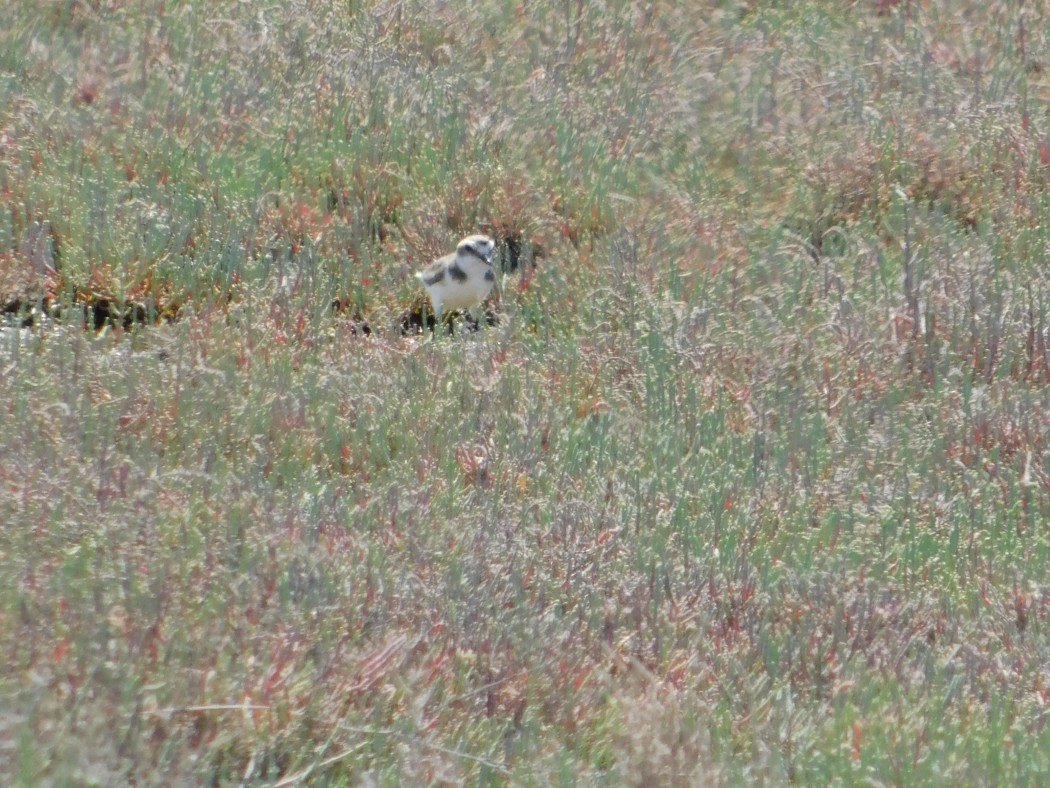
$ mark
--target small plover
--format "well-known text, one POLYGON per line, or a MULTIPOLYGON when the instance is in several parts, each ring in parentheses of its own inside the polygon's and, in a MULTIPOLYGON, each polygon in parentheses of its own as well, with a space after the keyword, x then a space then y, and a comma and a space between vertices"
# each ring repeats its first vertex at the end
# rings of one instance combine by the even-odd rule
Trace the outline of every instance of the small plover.
POLYGON ((440 323, 444 311, 467 309, 483 301, 493 288, 495 281, 492 259, 495 243, 491 238, 485 235, 470 235, 460 241, 455 252, 439 258, 415 275, 422 282, 430 298, 436 320, 440 323))

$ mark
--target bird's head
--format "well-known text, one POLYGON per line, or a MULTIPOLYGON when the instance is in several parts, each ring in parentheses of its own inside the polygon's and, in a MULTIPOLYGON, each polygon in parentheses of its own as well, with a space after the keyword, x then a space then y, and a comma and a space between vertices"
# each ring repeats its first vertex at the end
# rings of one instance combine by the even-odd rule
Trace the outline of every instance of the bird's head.
POLYGON ((475 259, 487 265, 492 265, 492 258, 495 248, 495 242, 489 236, 477 234, 468 236, 462 239, 457 246, 457 255, 462 259, 466 260, 475 259))

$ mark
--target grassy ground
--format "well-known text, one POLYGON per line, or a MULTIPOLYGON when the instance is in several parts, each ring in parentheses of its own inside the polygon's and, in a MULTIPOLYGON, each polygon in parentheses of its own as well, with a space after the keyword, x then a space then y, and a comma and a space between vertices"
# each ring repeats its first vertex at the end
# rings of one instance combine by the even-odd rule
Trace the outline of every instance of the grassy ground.
POLYGON ((22 783, 393 784, 1045 784, 1050 774, 1050 286, 1050 19, 1041 3, 889 0, 767 3, 268 0, 250 3, 11 0, 0 28, 0 287, 12 310, 0 344, 0 770, 22 783), (529 238, 546 254, 502 287, 499 325, 437 342, 400 334, 397 316, 422 296, 410 272, 475 230, 529 238))

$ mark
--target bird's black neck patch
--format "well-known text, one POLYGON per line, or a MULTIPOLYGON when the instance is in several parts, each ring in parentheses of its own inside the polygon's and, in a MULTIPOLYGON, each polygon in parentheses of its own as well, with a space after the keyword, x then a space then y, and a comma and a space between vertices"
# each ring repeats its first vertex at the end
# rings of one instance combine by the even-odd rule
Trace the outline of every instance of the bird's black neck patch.
POLYGON ((458 261, 447 267, 447 271, 452 280, 459 282, 467 281, 468 275, 464 270, 459 268, 458 261))

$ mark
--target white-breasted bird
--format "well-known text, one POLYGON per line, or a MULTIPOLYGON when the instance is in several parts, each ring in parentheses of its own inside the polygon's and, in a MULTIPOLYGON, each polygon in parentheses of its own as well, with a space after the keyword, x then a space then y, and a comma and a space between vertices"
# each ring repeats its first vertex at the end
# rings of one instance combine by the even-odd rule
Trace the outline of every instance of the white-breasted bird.
POLYGON ((456 251, 435 260, 415 275, 425 287, 431 302, 436 320, 440 323, 444 311, 467 309, 482 302, 491 291, 495 283, 492 257, 495 247, 493 239, 485 235, 476 234, 465 237, 459 242, 456 251))

